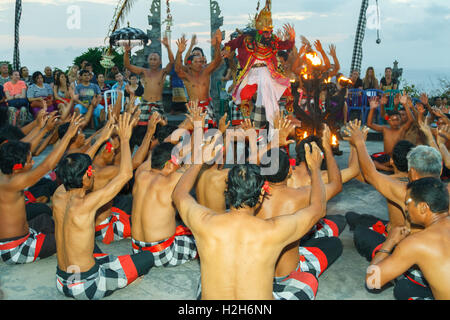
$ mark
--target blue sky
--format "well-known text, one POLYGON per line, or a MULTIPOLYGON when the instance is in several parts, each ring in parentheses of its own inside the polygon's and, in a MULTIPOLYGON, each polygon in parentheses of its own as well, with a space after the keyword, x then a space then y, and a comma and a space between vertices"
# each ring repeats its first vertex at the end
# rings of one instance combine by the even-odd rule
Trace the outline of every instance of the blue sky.
MULTIPOLYGON (((384 67, 391 66, 394 60, 398 60, 404 69, 404 78, 426 89, 431 88, 438 77, 450 77, 450 40, 450 0, 379 0, 381 15, 381 45, 376 45, 376 30, 367 29, 364 45, 363 73, 368 66, 373 66, 380 77, 384 71, 384 67)), ((87 48, 103 45, 117 0, 23 0, 23 10, 21 28, 21 62, 32 70, 41 69, 47 65, 64 68, 72 64, 73 59, 87 48), (68 8, 74 5, 79 7, 81 20, 80 29, 67 29, 68 8)), ((343 72, 348 74, 351 61, 355 32, 361 4, 361 0, 272 0, 272 7, 275 29, 281 28, 284 23, 294 24, 298 37, 304 35, 311 40, 320 39, 326 49, 331 42, 336 45, 343 72)), ((201 47, 209 49, 209 0, 171 0, 171 9, 175 25, 173 29, 173 41, 184 33, 190 38, 194 32, 198 35, 201 47)), ((224 19, 223 29, 228 35, 238 27, 242 27, 256 11, 257 0, 218 0, 224 19)), ((12 60, 14 25, 14 0, 0 0, 0 60, 12 60)), ((136 0, 126 20, 130 21, 130 25, 144 30, 148 29, 148 17, 151 0, 136 0)), ((166 10, 164 0, 162 11, 164 18, 166 10)), ((376 0, 371 0, 368 5, 374 5, 376 0)), ((171 47, 176 50, 175 44, 171 47)))

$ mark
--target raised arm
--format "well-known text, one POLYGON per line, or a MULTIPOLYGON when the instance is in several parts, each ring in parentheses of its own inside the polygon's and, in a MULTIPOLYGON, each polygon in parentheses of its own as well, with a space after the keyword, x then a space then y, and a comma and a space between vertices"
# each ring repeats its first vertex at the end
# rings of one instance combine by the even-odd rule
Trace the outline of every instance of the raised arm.
POLYGON ((180 78, 184 80, 188 79, 187 78, 187 74, 182 63, 182 55, 183 53, 186 49, 187 41, 183 35, 181 38, 177 40, 176 45, 177 43, 178 49, 177 54, 175 60, 175 71, 180 78))
POLYGON ((133 157, 132 161, 133 169, 137 169, 144 161, 148 155, 152 139, 156 130, 156 125, 161 121, 161 117, 158 112, 154 112, 149 120, 146 133, 142 142, 140 146, 133 157))
POLYGON ((126 68, 131 72, 137 75, 140 75, 144 73, 145 69, 145 68, 138 67, 130 64, 130 55, 131 49, 129 45, 125 45, 124 47, 125 51, 123 57, 123 61, 125 69, 126 68))
POLYGON ((163 71, 167 74, 169 74, 171 71, 174 65, 175 61, 174 55, 171 48, 169 41, 167 37, 164 37, 162 41, 161 42, 167 50, 168 54, 169 61, 163 71))
POLYGON ((328 178, 328 182, 326 185, 326 201, 328 201, 342 191, 343 186, 342 185, 342 179, 340 171, 333 154, 331 143, 331 132, 328 126, 325 123, 324 126, 322 138, 322 142, 323 148, 325 152, 325 157, 327 166, 328 178))
POLYGON ((74 137, 78 130, 81 122, 81 116, 73 115, 71 121, 69 128, 63 138, 59 142, 53 149, 53 150, 41 164, 32 170, 24 173, 18 174, 11 180, 11 188, 19 191, 31 186, 35 184, 46 174, 50 171, 54 169, 63 155, 67 148, 69 144, 71 139, 74 137))
POLYGON ((188 59, 190 54, 191 54, 194 47, 197 43, 197 37, 195 33, 192 37, 189 48, 188 47, 187 54, 185 56, 184 61, 184 65, 187 65, 188 63, 188 59))
POLYGON ((120 116, 118 123, 118 132, 120 140, 121 156, 119 171, 117 175, 103 188, 89 194, 85 199, 85 204, 95 215, 95 211, 113 199, 120 191, 123 187, 133 176, 133 170, 131 160, 131 154, 129 141, 132 133, 132 127, 133 125, 130 114, 126 113, 120 116))
POLYGON ((319 219, 324 217, 326 213, 326 202, 325 187, 321 178, 321 173, 320 166, 322 162, 322 156, 321 151, 315 142, 312 142, 312 152, 310 149, 309 145, 305 144, 306 159, 311 173, 311 183, 310 206, 298 211, 291 215, 283 215, 271 219, 274 223, 273 234, 272 236, 283 243, 283 247, 299 239, 311 229, 316 224, 319 219))
POLYGON ((357 151, 360 169, 366 181, 370 184, 387 199, 392 201, 404 209, 404 200, 406 192, 406 186, 397 180, 378 172, 374 164, 367 151, 365 143, 364 133, 360 128, 360 121, 356 123, 350 122, 344 131, 348 136, 349 142, 354 145, 357 151))
POLYGON ((336 46, 333 44, 332 43, 329 47, 329 52, 330 56, 332 56, 335 67, 333 69, 330 73, 329 76, 331 77, 336 76, 340 69, 340 64, 338 58, 337 59, 336 46))
POLYGON ((223 41, 222 32, 218 29, 215 34, 213 38, 211 39, 211 43, 214 47, 214 57, 212 62, 206 66, 204 72, 209 73, 211 73, 219 67, 222 62, 221 45, 222 39, 223 41))
POLYGON ((367 126, 372 129, 378 132, 382 132, 384 131, 384 127, 373 123, 374 114, 376 109, 379 107, 380 103, 380 102, 377 97, 374 97, 370 99, 370 111, 367 120, 367 126))

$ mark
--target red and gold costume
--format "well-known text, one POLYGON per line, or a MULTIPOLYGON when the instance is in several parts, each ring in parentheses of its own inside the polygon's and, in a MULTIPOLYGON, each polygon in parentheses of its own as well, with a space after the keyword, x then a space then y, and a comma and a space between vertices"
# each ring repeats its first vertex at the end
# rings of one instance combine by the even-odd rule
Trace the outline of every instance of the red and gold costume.
POLYGON ((229 51, 233 51, 237 49, 238 53, 237 58, 240 64, 243 69, 238 78, 233 93, 233 99, 236 105, 243 104, 247 104, 257 92, 256 107, 265 108, 265 117, 267 121, 273 125, 273 117, 279 110, 278 102, 284 93, 290 86, 290 79, 286 77, 278 71, 277 51, 282 50, 288 50, 294 47, 295 41, 294 39, 283 41, 273 34, 266 44, 261 41, 257 41, 257 38, 261 38, 264 32, 268 32, 272 33, 272 21, 270 9, 270 1, 266 1, 266 6, 260 13, 256 20, 256 36, 243 34, 225 44, 225 49, 229 51))

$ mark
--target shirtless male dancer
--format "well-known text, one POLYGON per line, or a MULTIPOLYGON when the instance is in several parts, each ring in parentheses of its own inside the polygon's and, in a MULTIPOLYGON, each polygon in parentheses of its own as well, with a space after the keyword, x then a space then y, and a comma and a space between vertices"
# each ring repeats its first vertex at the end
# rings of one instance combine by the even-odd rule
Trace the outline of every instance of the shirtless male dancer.
POLYGON ((282 284, 288 288, 278 295, 273 293, 273 278, 276 263, 283 248, 300 238, 312 228, 313 222, 324 216, 326 210, 325 189, 320 177, 321 151, 314 143, 312 153, 306 145, 308 161, 312 174, 312 188, 309 207, 289 215, 285 215, 265 220, 255 217, 254 214, 265 195, 264 179, 260 174, 260 168, 255 164, 236 165, 230 170, 225 196, 230 207, 230 211, 226 213, 216 212, 199 204, 190 194, 203 164, 196 164, 190 167, 175 188, 172 197, 182 219, 193 232, 198 248, 201 266, 201 298, 206 300, 217 299, 251 299, 258 300, 285 299, 297 299, 303 296, 306 287, 315 277, 308 273, 298 271, 290 273, 282 284))
POLYGON ((222 37, 222 32, 218 29, 211 41, 211 43, 214 48, 215 52, 213 60, 210 64, 204 65, 202 56, 194 56, 190 67, 186 69, 182 64, 182 54, 186 49, 187 45, 187 41, 184 36, 177 41, 178 51, 175 60, 175 71, 184 82, 190 100, 193 101, 198 100, 200 105, 207 114, 205 125, 205 131, 210 127, 217 127, 214 115, 214 111, 210 104, 211 100, 210 95, 210 79, 211 75, 222 63, 221 47, 222 37))
MULTIPOLYGON (((389 200, 401 210, 402 216, 398 215, 391 217, 388 225, 378 223, 378 226, 372 226, 372 230, 377 232, 372 232, 365 226, 356 226, 354 238, 356 247, 359 253, 365 257, 368 261, 372 260, 377 251, 382 245, 392 228, 399 226, 404 226, 406 223, 404 215, 407 207, 405 201, 408 183, 378 172, 367 151, 364 140, 363 133, 358 126, 350 123, 344 131, 349 136, 349 142, 356 147, 361 171, 365 179, 369 183, 388 200, 389 200)), ((410 182, 423 178, 430 177, 439 178, 442 172, 442 158, 439 152, 435 149, 431 147, 421 145, 416 147, 409 152, 407 156, 408 164, 408 177, 410 182)), ((403 275, 408 279, 425 287, 428 286, 426 279, 419 269, 412 268, 403 275)), ((424 229, 417 225, 411 225, 411 232, 415 233, 424 229)), ((353 220, 359 220, 353 216, 353 220)), ((352 224, 350 220, 347 221, 352 224)))
POLYGON ((136 144, 140 145, 142 141, 150 117, 153 112, 158 112, 164 116, 163 100, 162 96, 165 80, 173 68, 174 62, 174 56, 171 49, 168 38, 164 38, 161 42, 166 48, 168 53, 169 62, 165 68, 161 68, 161 56, 155 52, 150 54, 148 58, 149 69, 148 69, 135 66, 130 64, 130 54, 131 48, 126 45, 125 47, 124 59, 123 57, 125 67, 134 74, 142 76, 144 89, 144 93, 141 98, 142 100, 139 107, 141 111, 140 120, 137 127, 134 132, 132 140, 133 147, 136 144))
POLYGON ((405 124, 401 125, 400 120, 401 122, 399 111, 391 111, 387 113, 389 127, 376 124, 373 123, 374 113, 376 109, 380 106, 380 101, 377 97, 370 100, 370 111, 367 120, 367 126, 372 129, 383 134, 384 148, 384 152, 372 155, 372 158, 378 170, 381 170, 390 172, 394 170, 389 166, 389 162, 393 148, 397 142, 404 139, 406 133, 414 123, 414 119, 411 112, 412 112, 408 103, 408 96, 405 94, 400 97, 400 103, 405 107, 408 120, 405 124))
MULTIPOLYGON (((194 239, 190 230, 181 225, 176 226, 176 209, 172 201, 172 193, 179 180, 185 171, 185 168, 180 168, 181 159, 173 155, 175 146, 172 142, 162 142, 153 149, 150 159, 138 168, 133 189, 132 230, 132 247, 134 252, 149 251, 154 257, 156 267, 173 267, 184 263, 197 257, 197 251, 194 239)), ((202 124, 207 114, 201 112, 201 108, 191 102, 187 108, 192 113, 189 117, 193 123, 198 122, 202 124)), ((203 126, 196 129, 201 130, 203 126)))
POLYGON ((385 241, 375 255, 367 271, 366 284, 369 288, 375 287, 379 289, 389 282, 399 277, 413 265, 417 265, 426 277, 429 287, 425 287, 405 279, 398 279, 393 293, 397 300, 433 299, 450 300, 450 280, 447 275, 450 265, 450 229, 449 206, 449 196, 446 186, 437 178, 422 178, 408 184, 405 200, 407 226, 393 228, 385 241), (408 224, 424 225, 423 231, 411 235, 408 224))
MULTIPOLYGON (((132 197, 118 194, 114 199, 98 210, 96 217, 96 240, 102 240, 105 244, 109 244, 113 241, 117 241, 131 236, 131 227, 132 197)), ((97 153, 93 161, 93 168, 96 173, 96 178, 94 182, 93 191, 99 190, 109 183, 118 173, 120 169, 120 163, 115 165, 114 160, 120 152, 120 145, 116 145, 115 138, 104 143, 97 153)), ((146 133, 140 146, 132 158, 133 172, 146 160, 158 122, 162 119, 158 112, 154 112, 149 120, 146 133)))
POLYGON ((23 191, 28 187, 33 186, 50 171, 54 169, 65 151, 70 141, 78 130, 81 122, 81 116, 73 115, 67 133, 55 146, 53 150, 41 164, 32 170, 33 162, 29 144, 17 141, 9 141, 0 147, 0 234, 0 257, 6 264, 18 264, 29 263, 53 255, 56 251, 53 222, 50 216, 43 214, 28 222, 26 217, 25 202, 23 191))
POLYGON ((153 258, 151 254, 145 253, 121 256, 99 255, 94 258, 95 232, 95 217, 97 210, 115 197, 122 188, 133 176, 129 141, 131 134, 134 120, 130 121, 131 115, 125 112, 119 119, 117 128, 120 139, 121 161, 119 172, 107 185, 96 191, 92 191, 95 179, 95 172, 92 168, 92 162, 90 156, 83 154, 71 154, 65 157, 58 166, 57 173, 63 180, 63 184, 58 188, 53 197, 58 265, 56 275, 56 282, 57 290, 66 296, 78 299, 100 299, 111 294, 116 290, 123 288, 149 271, 153 264, 153 258))
MULTIPOLYGON (((331 225, 329 232, 325 232, 326 227, 318 230, 317 224, 319 219, 315 220, 313 229, 301 239, 300 238, 287 246, 282 252, 276 266, 274 284, 276 289, 283 290, 282 280, 292 272, 297 270, 312 273, 316 279, 342 254, 342 243, 338 237, 345 227, 345 220, 343 216, 334 222, 332 216, 327 219, 321 219, 324 225, 331 225)), ((292 173, 288 155, 284 151, 280 150, 274 154, 272 149, 267 153, 272 163, 260 166, 267 167, 276 163, 278 169, 275 174, 263 175, 270 190, 256 216, 263 219, 267 219, 282 215, 289 214, 309 206, 311 186, 292 188, 287 185, 288 178, 292 173), (271 159, 278 154, 278 159, 271 159)), ((342 183, 339 169, 333 155, 331 144, 331 134, 329 128, 325 125, 323 136, 325 155, 328 168, 328 177, 329 183, 325 185, 326 195, 326 201, 328 201, 342 190, 342 183)), ((305 299, 315 299, 315 291, 313 297, 305 293, 305 299)))

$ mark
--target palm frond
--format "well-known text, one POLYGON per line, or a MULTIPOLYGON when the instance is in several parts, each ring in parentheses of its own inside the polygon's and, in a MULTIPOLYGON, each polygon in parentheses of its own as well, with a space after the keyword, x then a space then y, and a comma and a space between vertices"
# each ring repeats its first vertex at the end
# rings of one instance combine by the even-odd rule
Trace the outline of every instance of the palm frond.
POLYGON ((135 4, 136 0, 121 0, 118 4, 115 10, 109 33, 109 35, 117 30, 121 24, 125 21, 127 15, 134 4, 135 4))

